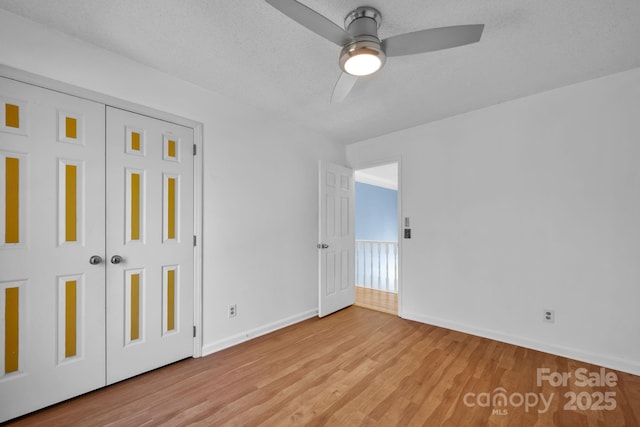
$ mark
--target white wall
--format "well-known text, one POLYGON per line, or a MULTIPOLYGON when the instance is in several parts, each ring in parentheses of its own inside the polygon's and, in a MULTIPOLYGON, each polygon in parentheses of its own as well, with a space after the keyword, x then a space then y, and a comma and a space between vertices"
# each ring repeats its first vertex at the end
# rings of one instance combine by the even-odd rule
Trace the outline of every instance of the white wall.
POLYGON ((402 215, 411 217, 412 240, 403 240, 402 316, 477 334, 640 374, 640 152, 640 68, 630 71, 559 89, 348 146, 347 155, 353 167, 376 160, 401 156, 402 215), (541 322, 544 308, 555 309, 555 324, 541 322))
POLYGON ((265 331, 313 315, 317 309, 317 188, 318 160, 323 159, 342 164, 346 163, 344 148, 320 136, 257 110, 59 33, 51 31, 0 9, 0 63, 5 65, 201 122, 204 126, 204 291, 203 299, 204 352, 207 353, 265 331), (227 318, 227 306, 232 303, 238 304, 238 317, 231 319, 227 318))

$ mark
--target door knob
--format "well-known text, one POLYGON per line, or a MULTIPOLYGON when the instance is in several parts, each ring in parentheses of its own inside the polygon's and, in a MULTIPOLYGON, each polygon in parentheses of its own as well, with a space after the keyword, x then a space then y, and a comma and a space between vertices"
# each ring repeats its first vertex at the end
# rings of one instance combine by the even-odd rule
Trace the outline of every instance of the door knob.
POLYGON ((90 257, 89 263, 92 265, 97 265, 101 263, 103 258, 97 255, 94 255, 90 257))
POLYGON ((112 256, 110 261, 111 261, 112 264, 118 264, 124 261, 124 260, 121 256, 117 255, 113 255, 115 256, 112 256))

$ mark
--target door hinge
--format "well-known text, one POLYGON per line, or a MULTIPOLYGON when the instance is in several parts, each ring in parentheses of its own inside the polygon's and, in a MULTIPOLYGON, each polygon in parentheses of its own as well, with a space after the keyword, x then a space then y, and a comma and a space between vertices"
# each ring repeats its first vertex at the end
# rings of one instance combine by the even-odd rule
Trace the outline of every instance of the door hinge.
POLYGON ((196 327, 194 324, 193 329, 193 336, 195 339, 196 335, 196 327))
POLYGON ((196 235, 193 235, 193 246, 195 247, 197 243, 197 239, 196 235))
POLYGON ((195 156, 197 153, 197 148, 196 144, 193 144, 193 155, 195 156))

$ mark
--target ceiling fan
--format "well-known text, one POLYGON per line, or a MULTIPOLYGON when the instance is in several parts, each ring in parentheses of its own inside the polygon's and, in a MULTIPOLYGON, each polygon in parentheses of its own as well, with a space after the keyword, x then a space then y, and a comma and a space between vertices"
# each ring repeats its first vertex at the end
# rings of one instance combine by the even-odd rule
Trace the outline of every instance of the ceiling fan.
POLYGON ((266 2, 295 21, 324 38, 342 47, 339 58, 339 65, 343 72, 335 85, 331 99, 332 103, 342 101, 349 93, 359 77, 375 73, 385 64, 387 57, 418 54, 479 42, 484 28, 484 24, 461 25, 428 29, 393 36, 380 41, 377 32, 383 18, 379 11, 372 7, 365 6, 357 8, 346 15, 343 29, 322 15, 295 0, 266 0, 266 2))

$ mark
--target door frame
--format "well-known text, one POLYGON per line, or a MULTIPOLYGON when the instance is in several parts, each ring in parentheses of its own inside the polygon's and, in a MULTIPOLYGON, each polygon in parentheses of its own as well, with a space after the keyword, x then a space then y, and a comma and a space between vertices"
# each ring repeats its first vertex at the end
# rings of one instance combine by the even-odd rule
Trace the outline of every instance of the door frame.
POLYGON ((0 76, 20 82, 63 93, 69 95, 121 109, 184 126, 194 130, 194 142, 197 153, 194 157, 194 230, 197 243, 194 248, 194 324, 196 332, 193 342, 193 357, 201 357, 203 344, 202 309, 203 241, 203 124, 193 120, 114 97, 59 81, 46 77, 10 67, 0 64, 0 76))
MULTIPOLYGON (((373 160, 361 161, 355 161, 349 162, 350 167, 355 171, 384 165, 392 163, 397 163, 397 185, 398 183, 397 198, 398 209, 397 218, 398 254, 398 281, 397 285, 398 297, 398 317, 403 317, 403 294, 402 290, 403 268, 403 246, 404 242, 403 233, 403 222, 402 189, 402 156, 392 156, 373 160)), ((354 178, 354 186, 355 184, 355 176, 354 178)))

